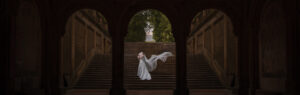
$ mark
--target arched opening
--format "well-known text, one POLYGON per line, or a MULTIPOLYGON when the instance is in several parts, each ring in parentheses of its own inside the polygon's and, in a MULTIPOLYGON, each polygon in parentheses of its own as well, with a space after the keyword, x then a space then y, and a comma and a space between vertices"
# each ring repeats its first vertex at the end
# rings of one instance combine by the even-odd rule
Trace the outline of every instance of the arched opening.
POLYGON ((233 27, 231 22, 228 16, 222 12, 214 9, 208 9, 200 12, 195 16, 191 23, 191 30, 188 36, 187 43, 187 86, 193 94, 194 90, 192 89, 220 89, 233 88, 237 87, 236 81, 237 77, 236 78, 237 72, 237 38, 233 31, 233 27))
POLYGON ((112 64, 111 60, 112 52, 111 50, 112 44, 111 38, 108 31, 108 25, 106 20, 103 15, 99 12, 95 10, 87 9, 83 9, 77 11, 70 16, 65 27, 66 31, 63 37, 61 37, 61 87, 68 89, 73 88, 68 93, 80 93, 79 89, 84 89, 83 93, 88 89, 104 89, 100 92, 105 92, 108 94, 111 87, 112 72, 111 68, 112 64), (76 89, 76 91, 73 90, 76 89))
POLYGON ((259 92, 264 94, 264 92, 269 93, 284 94, 286 90, 285 86, 287 82, 286 83, 288 57, 287 51, 288 52, 287 42, 288 26, 286 25, 287 21, 282 3, 284 1, 267 1, 262 11, 260 19, 260 29, 258 34, 259 44, 259 88, 262 92, 259 92))
POLYGON ((10 71, 12 75, 9 77, 12 85, 10 85, 9 91, 15 91, 14 95, 15 94, 26 94, 30 95, 35 94, 39 91, 41 91, 40 87, 41 83, 41 79, 42 47, 42 35, 40 21, 41 23, 39 12, 37 5, 35 5, 35 3, 31 1, 20 1, 19 4, 20 4, 15 20, 15 34, 13 35, 12 48, 11 48, 13 52, 11 54, 12 63, 9 67, 11 71, 10 71), (37 91, 37 92, 33 92, 33 91, 37 91))
MULTIPOLYGON (((172 94, 172 89, 176 89, 176 54, 174 38, 172 33, 172 29, 171 24, 166 16, 161 12, 157 10, 151 9, 146 9, 148 10, 143 10, 136 13, 131 19, 128 26, 128 32, 125 38, 124 51, 124 72, 125 70, 124 77, 124 83, 125 89, 142 89, 146 90, 161 89, 169 89, 172 94), (169 52, 173 54, 173 56, 168 57, 164 63, 160 60, 157 61, 157 66, 155 70, 151 72, 149 70, 151 76, 150 80, 146 78, 146 79, 141 78, 138 74, 140 67, 141 62, 137 57, 140 52, 143 52, 148 59, 150 59, 151 55, 158 55, 164 52, 169 52)), ((130 90, 127 92, 130 93, 130 90)))

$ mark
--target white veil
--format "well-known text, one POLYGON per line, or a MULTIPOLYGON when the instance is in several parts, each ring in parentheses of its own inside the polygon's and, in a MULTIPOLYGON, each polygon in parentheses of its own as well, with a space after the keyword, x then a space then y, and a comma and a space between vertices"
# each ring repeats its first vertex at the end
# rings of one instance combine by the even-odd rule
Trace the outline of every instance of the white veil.
POLYGON ((137 76, 141 77, 140 78, 140 79, 145 80, 145 79, 150 80, 151 78, 149 71, 150 72, 151 72, 155 70, 157 66, 157 61, 160 60, 163 62, 165 62, 167 59, 167 57, 172 56, 174 55, 170 52, 164 52, 158 55, 152 55, 148 60, 147 57, 142 53, 144 52, 140 52, 139 55, 142 54, 142 56, 139 61, 140 61, 138 68, 137 76))

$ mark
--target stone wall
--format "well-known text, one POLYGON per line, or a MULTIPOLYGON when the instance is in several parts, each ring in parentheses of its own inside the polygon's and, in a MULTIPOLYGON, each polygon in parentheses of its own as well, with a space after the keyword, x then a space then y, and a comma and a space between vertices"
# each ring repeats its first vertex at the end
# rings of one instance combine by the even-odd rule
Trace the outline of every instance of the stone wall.
POLYGON ((42 38, 42 34, 41 30, 40 17, 38 9, 33 0, 20 0, 22 1, 18 2, 20 4, 15 20, 16 26, 15 35, 15 42, 12 42, 16 44, 15 45, 14 61, 11 68, 15 68, 10 72, 13 72, 11 76, 10 80, 13 80, 12 86, 15 93, 15 94, 19 94, 22 93, 26 95, 40 95, 41 76, 42 50, 42 42, 41 44, 42 38))
POLYGON ((286 83, 285 84, 286 75, 287 69, 286 71, 287 57, 287 29, 285 15, 282 3, 283 1, 277 0, 279 1, 273 1, 267 2, 262 12, 260 23, 261 23, 259 35, 259 65, 260 86, 261 90, 269 92, 273 92, 282 93, 286 91, 285 87, 286 83))
POLYGON ((194 21, 191 26, 191 32, 188 38, 187 45, 187 56, 189 57, 187 63, 190 64, 190 63, 189 59, 193 59, 193 57, 195 57, 199 55, 204 55, 207 59, 208 60, 210 65, 215 71, 224 84, 228 87, 231 82, 231 81, 236 74, 237 56, 237 38, 235 34, 233 32, 233 28, 230 20, 225 14, 221 12, 216 10, 211 9, 209 10, 205 10, 199 13, 194 19, 194 21))

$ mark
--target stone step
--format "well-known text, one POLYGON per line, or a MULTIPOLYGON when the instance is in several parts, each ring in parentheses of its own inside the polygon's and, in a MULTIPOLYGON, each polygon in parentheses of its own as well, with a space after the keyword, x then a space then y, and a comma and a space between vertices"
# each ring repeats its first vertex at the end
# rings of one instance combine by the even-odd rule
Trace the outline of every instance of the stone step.
MULTIPOLYGON (((151 75, 151 77, 176 77, 176 75, 165 75, 153 74, 155 75, 151 75)), ((138 77, 135 75, 127 75, 127 77, 138 77)))
POLYGON ((104 72, 109 73, 113 71, 108 69, 107 70, 99 69, 98 69, 87 69, 83 72, 85 73, 86 72, 104 72))
MULTIPOLYGON (((109 89, 113 86, 106 85, 104 86, 78 86, 72 88, 74 89, 109 89)), ((84 95, 88 95, 90 94, 86 94, 84 95)), ((108 93, 107 95, 109 95, 108 93)))
POLYGON ((174 79, 165 80, 155 79, 152 78, 151 80, 147 80, 133 79, 128 79, 123 81, 130 82, 135 82, 144 83, 157 82, 176 82, 176 80, 174 79))
POLYGON ((78 83, 80 84, 75 86, 78 87, 82 86, 81 87, 83 86, 88 87, 90 86, 91 87, 104 87, 111 86, 111 83, 102 83, 98 82, 100 83, 78 83))
POLYGON ((111 83, 97 82, 79 82, 77 86, 86 86, 90 85, 91 86, 100 86, 111 85, 111 83))
POLYGON ((100 81, 107 80, 111 80, 111 77, 88 77, 82 76, 82 78, 81 76, 79 80, 102 80, 100 81))
POLYGON ((176 88, 176 84, 166 84, 168 85, 159 84, 155 85, 151 84, 127 84, 129 85, 124 85, 126 89, 127 88, 146 88, 150 89, 155 88, 162 88, 160 89, 165 88, 176 88))
POLYGON ((111 74, 107 73, 98 73, 92 72, 94 73, 90 72, 88 73, 86 73, 80 76, 90 77, 88 76, 101 77, 108 77, 113 75, 110 73, 111 74))
POLYGON ((70 89, 72 90, 68 90, 65 95, 109 95, 109 89, 70 89))

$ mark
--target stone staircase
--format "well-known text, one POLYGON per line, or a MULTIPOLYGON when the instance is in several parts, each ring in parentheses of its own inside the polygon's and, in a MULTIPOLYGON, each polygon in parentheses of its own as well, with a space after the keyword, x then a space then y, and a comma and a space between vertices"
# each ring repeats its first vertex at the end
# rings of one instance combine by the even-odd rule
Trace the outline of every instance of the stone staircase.
MULTIPOLYGON (((167 63, 158 63, 158 69, 151 73, 152 80, 140 80, 137 76, 138 61, 136 57, 138 53, 142 50, 147 56, 147 57, 151 56, 148 54, 157 54, 167 50, 173 52, 175 52, 175 44, 167 44, 161 43, 162 47, 157 44, 153 44, 155 46, 148 46, 152 44, 151 43, 126 43, 125 46, 124 55, 125 69, 124 79, 125 79, 124 83, 126 89, 175 89, 176 87, 176 66, 175 61, 170 61, 174 63, 168 64, 169 59, 168 58, 167 63), (167 49, 165 48, 169 48, 169 50, 167 49), (149 47, 151 48, 146 48, 149 47)), ((197 56, 188 57, 187 62, 188 60, 187 67, 187 85, 189 89, 223 89, 225 88, 221 83, 216 74, 210 67, 208 61, 205 57, 201 55, 197 55, 197 56)))
POLYGON ((109 89, 71 89, 70 91, 69 89, 65 95, 109 95, 109 89))
POLYGON ((188 56, 187 69, 187 84, 188 88, 193 89, 223 89, 225 88, 221 83, 218 77, 215 72, 211 69, 207 60, 203 55, 195 55, 197 56, 189 57, 188 56))
POLYGON ((156 72, 151 73, 152 80, 141 80, 136 76, 137 74, 137 65, 139 64, 131 64, 127 66, 128 72, 125 77, 125 88, 130 89, 175 89, 176 87, 176 75, 163 74, 155 73, 156 72))
MULTIPOLYGON (((137 76, 138 61, 136 57, 138 53, 142 50, 147 54, 147 58, 152 51, 156 54, 168 50, 165 48, 170 48, 170 46, 154 48, 146 48, 149 43, 145 45, 141 43, 134 44, 136 43, 125 43, 124 58, 124 88, 127 89, 176 89, 176 64, 172 63, 175 59, 171 62, 171 57, 164 63, 158 62, 158 67, 155 71, 151 73, 152 80, 140 80, 137 76)), ((111 78, 112 76, 110 60, 112 58, 107 58, 104 56, 96 55, 92 61, 80 77, 76 84, 73 88, 76 89, 107 89, 111 88, 111 78)), ((204 56, 199 55, 192 57, 188 57, 187 70, 187 85, 189 89, 224 89, 224 86, 222 85, 214 71, 210 68, 208 62, 204 56)), ((172 49, 167 51, 175 52, 175 44, 172 49)), ((175 58, 175 56, 172 57, 175 58)))
POLYGON ((91 62, 85 70, 81 75, 79 79, 73 88, 76 89, 109 89, 111 88, 112 70, 111 58, 107 56, 97 55, 95 55, 91 62))
POLYGON ((125 72, 124 77, 124 83, 125 89, 176 89, 176 85, 175 64, 170 63, 170 59, 172 58, 168 58, 166 63, 164 63, 158 62, 158 66, 156 70, 153 72, 151 72, 151 75, 152 79, 150 80, 140 80, 137 75, 137 71, 139 62, 137 58, 137 54, 141 51, 145 53, 147 57, 150 57, 152 53, 153 54, 158 54, 162 52, 162 50, 166 49, 169 45, 163 46, 159 48, 155 48, 155 45, 160 45, 156 43, 125 43, 124 58, 124 63, 125 61, 124 68, 125 72))

